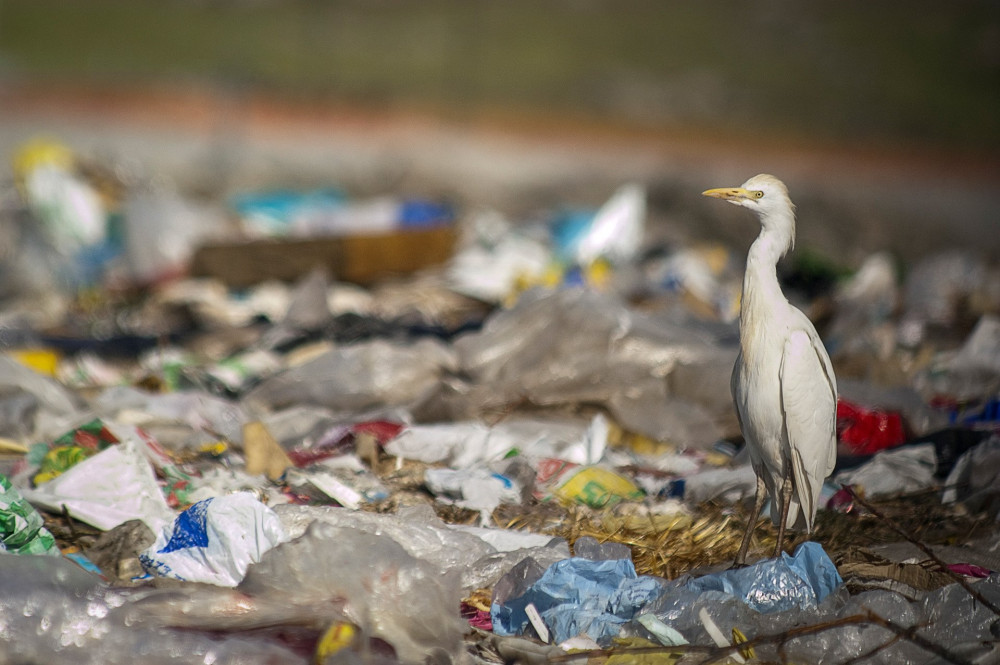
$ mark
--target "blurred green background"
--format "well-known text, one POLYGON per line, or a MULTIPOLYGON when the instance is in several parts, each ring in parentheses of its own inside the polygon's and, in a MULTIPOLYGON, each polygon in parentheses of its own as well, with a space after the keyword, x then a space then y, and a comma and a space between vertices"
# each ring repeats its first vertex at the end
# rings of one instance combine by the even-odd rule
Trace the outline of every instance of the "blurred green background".
POLYGON ((985 0, 843 2, 839 0, 745 2, 718 0, 693 2, 582 0, 430 0, 414 2, 379 0, 119 0, 0 0, 0 80, 107 85, 164 82, 233 87, 298 99, 418 110, 458 118, 494 111, 592 119, 629 126, 758 133, 833 142, 934 146, 988 153, 1000 147, 1000 2, 985 0))

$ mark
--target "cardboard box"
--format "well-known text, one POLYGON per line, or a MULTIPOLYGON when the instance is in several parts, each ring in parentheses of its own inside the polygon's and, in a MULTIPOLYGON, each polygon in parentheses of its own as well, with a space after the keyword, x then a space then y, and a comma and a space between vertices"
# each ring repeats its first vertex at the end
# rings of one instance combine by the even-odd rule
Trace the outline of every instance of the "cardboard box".
POLYGON ((198 277, 214 277, 235 288, 243 288, 271 279, 294 281, 317 268, 324 268, 332 279, 366 285, 388 278, 406 275, 425 268, 441 264, 450 258, 454 250, 456 239, 455 228, 449 224, 425 229, 405 230, 384 234, 337 236, 303 239, 274 239, 206 244, 196 251, 191 264, 191 275, 198 277))

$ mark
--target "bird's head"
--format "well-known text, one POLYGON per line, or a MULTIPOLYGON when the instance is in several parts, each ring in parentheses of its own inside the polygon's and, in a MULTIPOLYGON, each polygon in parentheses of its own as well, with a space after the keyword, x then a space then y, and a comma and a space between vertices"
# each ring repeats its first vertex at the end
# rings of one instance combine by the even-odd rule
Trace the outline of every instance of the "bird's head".
POLYGON ((722 199, 734 204, 754 210, 765 230, 773 227, 788 236, 789 247, 794 241, 794 206, 789 198, 786 186, 779 179, 767 174, 760 174, 750 178, 739 187, 709 189, 702 193, 706 196, 722 199))

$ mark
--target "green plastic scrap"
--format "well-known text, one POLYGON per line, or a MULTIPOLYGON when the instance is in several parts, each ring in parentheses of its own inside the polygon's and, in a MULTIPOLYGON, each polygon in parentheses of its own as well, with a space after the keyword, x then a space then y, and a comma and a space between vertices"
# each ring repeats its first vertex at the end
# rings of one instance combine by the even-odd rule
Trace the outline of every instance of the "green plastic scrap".
POLYGON ((44 526, 43 518, 34 508, 10 483, 6 476, 0 475, 0 550, 16 554, 37 554, 60 555, 53 536, 44 526))

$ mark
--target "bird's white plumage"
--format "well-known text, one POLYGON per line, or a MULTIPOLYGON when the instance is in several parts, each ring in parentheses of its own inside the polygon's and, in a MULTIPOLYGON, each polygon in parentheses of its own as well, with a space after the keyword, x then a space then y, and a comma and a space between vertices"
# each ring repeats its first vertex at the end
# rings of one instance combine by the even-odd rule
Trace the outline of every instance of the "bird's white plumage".
POLYGON ((836 454, 836 383, 829 357, 811 321, 785 299, 776 276, 776 263, 794 244, 795 226, 794 209, 783 183, 770 175, 758 175, 737 188, 710 190, 704 193, 752 209, 761 221, 761 232, 748 253, 740 317, 740 350, 731 380, 732 395, 753 467, 772 500, 771 519, 777 524, 781 502, 780 490, 787 474, 791 474, 793 489, 788 509, 788 525, 811 530, 823 481, 833 470, 836 454))

